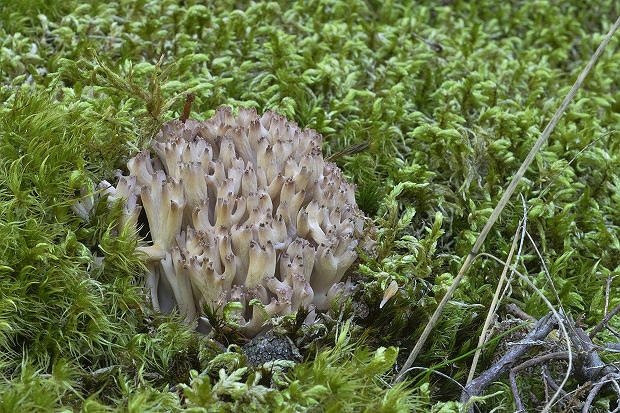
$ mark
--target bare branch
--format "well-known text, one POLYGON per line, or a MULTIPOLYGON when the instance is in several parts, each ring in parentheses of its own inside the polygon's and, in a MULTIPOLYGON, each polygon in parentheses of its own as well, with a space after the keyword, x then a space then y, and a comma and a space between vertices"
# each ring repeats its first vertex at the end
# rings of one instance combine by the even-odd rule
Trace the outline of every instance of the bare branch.
MULTIPOLYGON (((548 412, 553 402, 559 395, 561 390, 569 379, 572 368, 572 356, 571 341, 565 325, 566 323, 566 316, 561 317, 550 302, 540 290, 534 285, 530 279, 522 274, 513 266, 512 268, 514 272, 534 290, 545 303, 551 311, 556 319, 559 327, 564 337, 565 337, 568 354, 568 366, 566 374, 562 382, 560 383, 558 391, 553 395, 551 399, 545 406, 542 411, 544 413, 548 412)), ((484 253, 480 253, 476 258, 479 256, 486 256, 501 263, 499 259, 490 254, 484 253)), ((574 327, 571 332, 574 332, 574 327)), ((620 24, 620 17, 618 21, 620 24)))
POLYGON ((561 351, 563 352, 558 352, 546 354, 541 356, 530 359, 515 367, 510 370, 509 377, 510 384, 515 400, 517 411, 523 410, 523 405, 517 388, 516 377, 517 372, 526 368, 534 366, 538 364, 544 363, 549 360, 563 359, 567 359, 569 357, 569 353, 565 351, 561 351))
POLYGON ((533 347, 532 342, 544 339, 556 326, 557 322, 551 312, 538 321, 529 334, 522 340, 508 350, 501 359, 494 364, 487 370, 467 385, 461 397, 461 402, 466 404, 471 396, 478 395, 490 384, 498 379, 510 370, 511 367, 529 350, 533 347))
POLYGON ((592 338, 602 329, 613 316, 619 312, 620 312, 620 304, 618 304, 611 312, 607 313, 607 315, 599 322, 589 334, 589 337, 592 338))
MULTIPOLYGON (((541 368, 543 376, 545 380, 549 385, 552 389, 554 391, 558 391, 559 387, 559 386, 549 371, 546 365, 543 365, 541 368)), ((561 390, 561 393, 563 396, 567 394, 564 390, 561 390)))
POLYGON ((526 313, 522 310, 521 310, 516 304, 512 303, 511 304, 507 304, 505 307, 506 311, 512 314, 525 321, 537 322, 536 318, 526 313))
POLYGON ((612 381, 618 379, 618 373, 610 373, 602 378, 600 381, 594 384, 587 398, 582 410, 583 413, 589 413, 590 409, 595 397, 603 386, 605 384, 612 381))

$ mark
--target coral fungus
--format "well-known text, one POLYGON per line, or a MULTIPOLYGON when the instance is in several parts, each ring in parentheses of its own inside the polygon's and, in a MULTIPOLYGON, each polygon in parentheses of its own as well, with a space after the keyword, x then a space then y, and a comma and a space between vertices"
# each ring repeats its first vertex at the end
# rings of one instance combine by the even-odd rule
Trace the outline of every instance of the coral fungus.
POLYGON ((259 117, 254 109, 240 108, 236 118, 229 107, 220 107, 210 120, 169 121, 158 133, 150 151, 145 149, 128 162, 129 176, 121 177, 116 188, 107 188, 111 199, 125 198, 123 222, 136 226, 142 206, 145 210, 152 245, 139 247, 148 263, 147 287, 155 309, 168 312, 176 306, 188 321, 198 319, 204 304, 220 311, 227 302, 236 301, 242 304, 237 321, 244 333, 254 336, 271 316, 291 314, 301 307, 323 311, 329 308, 337 295, 345 290, 344 273, 357 258, 356 247, 362 236, 363 216, 355 201, 353 185, 348 184, 337 166, 324 160, 321 151, 322 136, 312 129, 300 130, 297 125, 270 111, 259 117))

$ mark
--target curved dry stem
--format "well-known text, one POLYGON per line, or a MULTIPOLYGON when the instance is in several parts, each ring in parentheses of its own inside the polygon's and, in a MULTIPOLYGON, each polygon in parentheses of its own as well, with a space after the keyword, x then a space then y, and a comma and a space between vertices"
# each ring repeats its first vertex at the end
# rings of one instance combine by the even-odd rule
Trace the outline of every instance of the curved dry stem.
MULTIPOLYGON (((514 235, 512 244, 501 275, 488 311, 483 328, 478 341, 478 346, 479 348, 486 342, 488 330, 493 316, 496 312, 498 306, 499 298, 509 265, 512 260, 513 255, 516 248, 519 232, 522 226, 521 222, 514 235)), ((476 368, 482 349, 481 347, 475 353, 472 362, 466 384, 468 384, 473 380, 476 368)))
POLYGON ((543 270, 551 287, 554 296, 557 301, 560 308, 564 314, 566 313, 564 309, 559 296, 545 262, 539 250, 529 232, 525 232, 532 245, 535 251, 541 262, 543 270))

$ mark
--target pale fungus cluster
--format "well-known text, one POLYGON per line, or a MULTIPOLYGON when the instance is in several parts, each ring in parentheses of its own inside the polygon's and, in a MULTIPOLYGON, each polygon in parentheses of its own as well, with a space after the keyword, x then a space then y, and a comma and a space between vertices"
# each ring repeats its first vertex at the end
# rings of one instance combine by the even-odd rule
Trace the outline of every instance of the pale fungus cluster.
POLYGON ((324 160, 321 152, 322 136, 312 129, 302 130, 294 123, 270 111, 259 117, 254 109, 240 108, 236 118, 229 107, 220 107, 212 118, 205 121, 188 119, 184 122, 174 120, 164 125, 149 150, 144 150, 128 162, 129 176, 122 176, 116 187, 108 187, 109 200, 124 199, 123 224, 137 226, 140 213, 144 209, 152 243, 138 248, 148 261, 147 288, 155 310, 169 312, 176 308, 190 321, 200 318, 204 304, 219 312, 227 302, 239 302, 243 307, 234 315, 245 335, 254 336, 272 316, 293 314, 301 307, 324 312, 345 289, 344 274, 357 258, 356 248, 362 237, 364 218, 355 201, 353 185, 348 184, 337 166, 324 160))

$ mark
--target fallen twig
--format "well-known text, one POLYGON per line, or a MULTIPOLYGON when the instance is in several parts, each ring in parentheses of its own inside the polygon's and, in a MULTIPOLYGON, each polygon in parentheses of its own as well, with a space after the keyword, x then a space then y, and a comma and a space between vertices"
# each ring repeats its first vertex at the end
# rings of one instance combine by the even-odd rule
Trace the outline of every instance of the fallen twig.
MULTIPOLYGON (((540 364, 544 363, 549 360, 563 359, 567 359, 569 356, 568 352, 564 351, 559 352, 551 353, 530 359, 511 369, 509 375, 510 386, 515 400, 517 411, 523 411, 523 405, 517 388, 516 377, 517 372, 526 368, 534 366, 540 364)), ((556 390, 557 393, 557 387, 556 390)))
MULTIPOLYGON (((561 390, 567 382, 570 376, 572 369, 572 356, 571 341, 565 325, 566 323, 566 318, 564 314, 560 316, 548 299, 545 296, 532 282, 529 278, 517 271, 513 265, 511 270, 516 274, 534 290, 545 303, 552 313, 556 320, 560 330, 565 339, 568 353, 568 362, 567 371, 564 378, 560 384, 559 388, 542 410, 543 413, 548 412, 553 402, 560 394, 561 390)), ((499 259, 488 253, 481 253, 474 258, 481 256, 485 256, 497 261, 497 262, 502 263, 499 259)))
POLYGON ((620 378, 620 374, 616 373, 610 373, 605 375, 601 380, 594 384, 584 404, 582 411, 584 413, 588 413, 595 398, 598 393, 605 384, 610 382, 613 380, 617 380, 620 378))
POLYGON ((607 313, 603 319, 597 324, 589 334, 589 337, 592 338, 602 329, 613 316, 619 312, 620 312, 620 304, 618 304, 611 312, 607 313))
POLYGON ((530 343, 542 340, 556 327, 557 322, 551 312, 538 321, 531 331, 525 338, 509 349, 503 357, 465 387, 461 397, 461 402, 465 404, 471 396, 478 395, 489 385, 497 380, 511 369, 512 366, 529 350, 534 346, 530 343))
MULTIPOLYGON (((558 392, 559 386, 549 371, 547 365, 542 365, 541 370, 546 384, 547 382, 554 392, 558 392)), ((567 393, 564 390, 560 390, 560 392, 564 397, 567 393)))
MULTIPOLYGON (((580 374, 587 380, 594 382, 600 377, 612 373, 616 370, 611 366, 603 362, 597 352, 594 344, 582 328, 576 327, 570 330, 569 335, 571 336, 571 340, 578 353, 578 358, 580 366, 577 371, 580 374)), ((569 319, 569 323, 573 324, 572 320, 569 319)))
POLYGON ((537 322, 536 318, 526 313, 522 310, 516 305, 516 304, 512 303, 506 305, 505 308, 508 313, 512 314, 521 319, 525 321, 537 322))
MULTIPOLYGON (((579 397, 589 390, 583 411, 590 409, 594 399, 604 384, 611 383, 620 395, 620 386, 617 382, 620 378, 620 369, 610 364, 604 363, 597 353, 598 348, 582 328, 576 327, 575 323, 570 316, 562 317, 562 325, 558 320, 556 315, 552 312, 536 322, 532 330, 526 337, 510 346, 510 350, 487 370, 465 387, 461 395, 461 402, 465 403, 472 397, 481 394, 485 388, 509 371, 509 382, 514 397, 517 410, 521 412, 524 408, 517 386, 516 375, 519 371, 540 364, 545 386, 549 385, 555 393, 551 400, 545 387, 546 404, 543 411, 549 411, 553 406, 571 395, 568 405, 580 405, 579 397), (567 378, 558 385, 551 375, 546 365, 550 360, 566 359, 569 364, 568 372, 572 371, 570 365, 575 364, 575 374, 571 377, 579 382, 578 388, 570 392, 562 390, 567 378), (563 324, 567 325, 566 331, 569 337, 566 350, 557 351, 533 357, 517 365, 520 358, 535 347, 542 347, 546 349, 557 348, 557 340, 546 340, 547 335, 558 325, 561 329, 563 324)), ((512 304, 506 307, 521 318, 529 320, 531 317, 512 304)))

